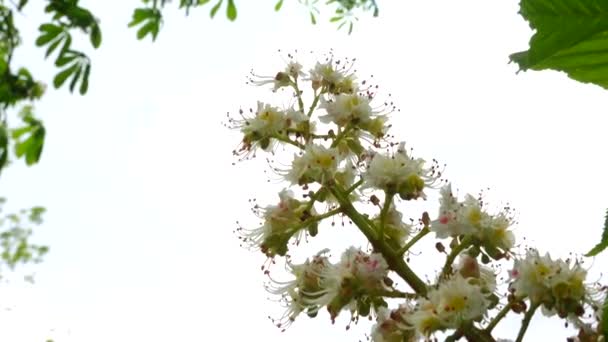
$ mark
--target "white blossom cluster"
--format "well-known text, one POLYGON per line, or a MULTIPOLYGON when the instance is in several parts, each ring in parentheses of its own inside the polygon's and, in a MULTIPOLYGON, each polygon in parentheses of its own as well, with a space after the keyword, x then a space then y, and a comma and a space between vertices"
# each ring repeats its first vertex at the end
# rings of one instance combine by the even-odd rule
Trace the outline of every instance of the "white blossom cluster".
POLYGON ((495 213, 490 212, 481 198, 467 195, 460 201, 449 183, 445 182, 437 162, 413 157, 402 142, 394 142, 389 134, 388 116, 396 109, 389 101, 376 106, 376 87, 356 77, 353 60, 337 60, 331 55, 308 70, 290 55, 286 67, 272 76, 251 75, 250 83, 290 94, 290 104, 283 108, 259 101, 255 110, 239 111, 239 118, 229 118, 229 126, 242 132, 241 144, 234 153, 246 160, 260 151, 293 153, 288 167, 274 168, 287 188, 279 193, 279 204, 262 207, 254 206, 254 211, 264 222, 257 228, 238 228, 239 236, 247 247, 260 250, 269 258, 285 257, 291 280, 279 281, 272 277, 267 290, 281 299, 287 309, 275 323, 284 329, 302 313, 314 318, 323 308, 334 321, 341 311, 350 311, 353 320, 360 316, 376 317, 370 337, 373 342, 396 342, 430 340, 440 334, 450 334, 450 340, 465 338, 470 341, 510 341, 491 337, 492 329, 508 314, 523 314, 522 328, 512 340, 521 342, 535 309, 540 308, 546 315, 567 318, 588 341, 600 341, 597 323, 601 321, 601 306, 606 297, 598 285, 586 281, 587 272, 579 263, 553 259, 532 249, 520 253, 512 228, 515 222, 513 211, 508 206, 495 213), (300 264, 291 261, 288 251, 306 236, 318 236, 321 221, 344 216, 366 236, 369 250, 352 246, 342 253, 339 262, 331 263, 327 249, 300 264), (410 268, 409 248, 431 232, 440 241, 448 240, 447 248, 439 241, 436 246, 446 259, 434 281, 423 281, 410 268), (438 191, 440 195, 438 215, 432 219, 425 211, 419 221, 405 219, 398 207, 411 201, 425 199, 430 191, 438 191), (513 263, 508 279, 500 281, 496 269, 488 266, 499 260, 513 263), (396 288, 395 276, 406 282, 409 288, 396 288), (369 203, 370 211, 362 210, 358 203, 369 203))

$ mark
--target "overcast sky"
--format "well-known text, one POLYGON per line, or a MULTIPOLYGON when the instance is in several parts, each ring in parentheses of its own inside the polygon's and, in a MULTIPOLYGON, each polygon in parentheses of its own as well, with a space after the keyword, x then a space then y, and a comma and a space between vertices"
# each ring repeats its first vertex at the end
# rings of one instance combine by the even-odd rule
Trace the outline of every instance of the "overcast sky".
MULTIPOLYGON (((311 26, 305 9, 294 0, 287 1, 281 13, 273 13, 274 1, 238 1, 239 19, 232 24, 222 16, 209 21, 207 8, 195 10, 190 17, 171 9, 156 43, 136 41, 134 31, 125 28, 138 1, 81 1, 100 18, 104 40, 100 50, 91 52, 85 39, 74 43, 88 51, 94 62, 89 93, 83 97, 51 88, 35 108, 49 131, 41 164, 28 169, 17 163, 3 175, 0 185, 11 209, 40 205, 47 207, 46 222, 36 230, 36 240, 52 248, 43 264, 36 266, 36 285, 13 281, 1 286, 0 341, 39 342, 52 337, 56 342, 213 341, 361 341, 372 325, 364 321, 346 334, 347 313, 332 326, 325 312, 314 320, 303 318, 282 334, 266 317, 282 313, 279 304, 268 300, 260 267, 266 257, 240 248, 234 232, 236 219, 256 226, 246 201, 254 196, 263 204, 275 202, 281 184, 266 183, 264 160, 233 165, 232 151, 241 137, 222 126, 226 112, 254 106, 262 90, 245 85, 245 78, 251 68, 268 76, 283 68, 277 49, 324 52, 331 48, 337 56, 356 57, 361 75, 371 75, 396 102, 402 111, 394 116, 392 132, 414 148, 416 156, 437 159, 447 164, 446 175, 463 194, 490 187, 489 198, 498 205, 508 202, 518 211, 517 237, 556 255, 585 252, 599 239, 607 197, 608 180, 606 90, 577 83, 556 72, 516 73, 516 66, 508 64, 508 54, 526 49, 531 30, 517 14, 517 1, 380 1, 380 18, 360 20, 351 36, 327 23, 311 26)), ((37 77, 50 83, 55 70, 33 43, 43 13, 34 3, 18 20, 25 44, 14 60, 30 67, 37 77)), ((324 246, 335 247, 336 254, 352 243, 364 246, 364 241, 351 227, 325 228, 306 250, 315 251, 324 246)), ((532 325, 528 340, 563 340, 562 321, 532 325)), ((608 260, 605 255, 594 260, 594 281, 608 260)), ((514 326, 508 324, 495 330, 505 337, 515 338, 514 326)), ((412 266, 424 274, 428 261, 423 253, 412 266)), ((420 205, 435 214, 437 203, 429 201, 420 205)))

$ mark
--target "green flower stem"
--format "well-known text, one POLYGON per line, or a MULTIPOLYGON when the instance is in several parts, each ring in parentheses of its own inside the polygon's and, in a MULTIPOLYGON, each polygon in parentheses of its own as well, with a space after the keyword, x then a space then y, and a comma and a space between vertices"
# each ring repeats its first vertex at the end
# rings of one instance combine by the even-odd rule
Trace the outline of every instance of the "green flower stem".
POLYGON ((323 93, 316 93, 316 89, 315 91, 315 97, 311 105, 307 114, 308 117, 311 117, 314 111, 314 110, 317 106, 319 100, 322 94, 323 93))
POLYGON ((305 149, 305 146, 299 142, 292 140, 288 137, 276 134, 271 137, 280 141, 287 143, 297 147, 303 150, 305 149))
POLYGON ((333 216, 342 212, 342 208, 336 208, 325 213, 311 217, 303 221, 299 224, 290 229, 296 232, 303 228, 307 227, 311 224, 322 220, 333 216))
POLYGON ((384 233, 386 222, 386 217, 390 208, 392 204, 393 199, 395 195, 394 193, 386 193, 385 198, 384 204, 381 211, 380 216, 380 223, 379 232, 380 242, 384 242, 385 238, 384 233))
POLYGON ((309 224, 314 222, 323 220, 323 219, 331 217, 342 212, 342 210, 341 208, 337 208, 332 210, 331 210, 323 214, 317 215, 307 220, 309 224))
POLYGON ((426 235, 430 232, 428 226, 426 226, 404 246, 397 252, 398 255, 402 255, 406 252, 416 243, 426 235))
POLYGON ((364 182, 363 178, 362 178, 357 181, 357 182, 352 185, 347 189, 346 188, 345 194, 348 195, 354 191, 357 188, 364 182))
POLYGON ((491 332, 498 323, 508 314, 511 309, 511 303, 507 303, 492 320, 485 329, 486 333, 491 333, 491 332))
POLYGON ((413 271, 402 258, 398 255, 383 241, 379 239, 373 227, 367 219, 356 210, 342 189, 337 184, 333 184, 326 187, 333 194, 340 204, 343 213, 350 218, 366 237, 377 252, 381 253, 387 262, 390 269, 396 272, 418 295, 425 296, 427 292, 427 286, 413 271))
POLYGON ((338 134, 334 140, 331 145, 331 148, 335 148, 339 143, 346 135, 349 132, 351 128, 350 124, 347 124, 345 128, 340 132, 338 134))
POLYGON ((292 85, 296 93, 296 95, 298 102, 299 109, 303 114, 304 112, 304 104, 302 98, 302 93, 299 88, 297 79, 296 77, 292 83, 292 85))
MULTIPOLYGON (((370 221, 356 210, 345 194, 344 190, 337 184, 331 184, 326 187, 334 196, 338 201, 341 207, 342 213, 349 217, 366 237, 376 252, 381 253, 387 262, 390 269, 397 273, 416 293, 419 296, 425 297, 428 291, 427 286, 413 271, 403 259, 401 255, 392 250, 386 243, 379 240, 370 221)), ((468 341, 473 342, 495 342, 491 335, 472 326, 463 332, 468 341)))
POLYGON ((395 290, 387 291, 389 290, 379 290, 375 291, 372 291, 368 294, 371 296, 378 296, 390 298, 399 298, 414 299, 418 297, 419 296, 415 293, 408 293, 395 290))
POLYGON ((452 249, 450 253, 447 257, 441 274, 441 279, 445 279, 451 274, 452 270, 452 265, 455 259, 461 252, 472 244, 472 239, 470 236, 466 236, 455 248, 452 249))
POLYGON ((522 321, 522 324, 515 342, 522 342, 527 329, 530 322, 536 310, 539 306, 539 303, 531 303, 531 307, 527 310, 522 321))
POLYGON ((305 210, 310 210, 313 206, 314 204, 317 200, 319 195, 324 189, 324 187, 322 187, 320 188, 310 196, 310 200, 309 201, 306 205, 305 210))

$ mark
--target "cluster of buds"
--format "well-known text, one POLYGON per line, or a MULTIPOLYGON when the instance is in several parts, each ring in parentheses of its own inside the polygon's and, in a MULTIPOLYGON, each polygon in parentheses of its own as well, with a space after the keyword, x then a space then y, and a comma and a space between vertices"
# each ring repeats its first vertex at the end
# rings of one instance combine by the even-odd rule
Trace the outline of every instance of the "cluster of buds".
POLYGON ((395 142, 389 134, 388 116, 397 109, 389 100, 376 105, 377 87, 355 77, 354 60, 337 60, 331 55, 307 71, 291 54, 286 67, 269 77, 251 73, 250 83, 259 86, 271 85, 273 92, 286 91, 289 95, 289 105, 283 108, 260 102, 246 114, 241 110, 238 118, 229 118, 229 125, 243 134, 240 146, 234 152, 244 160, 262 150, 273 154, 280 145, 282 151, 293 151, 293 158, 287 167, 274 169, 288 188, 279 193, 280 203, 262 208, 255 206, 254 210, 264 223, 255 229, 239 228, 240 238, 251 248, 260 250, 270 259, 284 257, 292 280, 281 282, 272 277, 267 290, 280 297, 287 310, 275 323, 285 330, 302 312, 313 318, 324 308, 333 322, 342 311, 350 311, 352 322, 360 316, 375 316, 377 323, 372 327, 371 339, 375 342, 397 342, 427 340, 452 331, 451 341, 464 337, 470 341, 507 341, 491 337, 492 330, 508 312, 525 313, 516 341, 521 342, 535 309, 540 307, 546 315, 566 318, 581 330, 578 336, 600 336, 584 314, 601 307, 605 297, 596 284, 586 283, 587 272, 580 264, 540 256, 535 250, 528 250, 524 257, 519 257, 512 227, 515 223, 513 209, 506 207, 494 214, 487 210, 481 198, 469 195, 460 201, 452 190, 452 185, 441 178, 443 171, 437 162, 413 157, 402 142, 395 142), (317 236, 321 221, 344 216, 365 235, 370 251, 352 246, 343 252, 339 262, 331 263, 327 249, 298 265, 289 256, 290 246, 298 245, 304 235, 317 236), (410 267, 409 249, 430 232, 434 233, 439 251, 446 254, 446 261, 434 281, 423 281, 410 267), (398 207, 411 201, 424 200, 432 190, 440 193, 438 216, 432 219, 425 211, 417 226, 413 220, 406 220, 398 207), (484 266, 498 260, 515 262, 508 279, 498 284, 496 268, 484 266), (391 277, 399 276, 410 288, 398 289, 391 277), (441 241, 449 238, 449 251, 441 241), (389 309, 395 301, 401 301, 395 309, 389 309), (501 309, 495 316, 491 311, 501 309))

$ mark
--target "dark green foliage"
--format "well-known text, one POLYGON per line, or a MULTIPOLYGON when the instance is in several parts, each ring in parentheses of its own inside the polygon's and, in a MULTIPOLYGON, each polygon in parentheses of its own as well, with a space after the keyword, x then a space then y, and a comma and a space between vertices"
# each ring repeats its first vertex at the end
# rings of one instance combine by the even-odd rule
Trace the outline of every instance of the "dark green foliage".
POLYGON ((132 20, 128 25, 130 27, 140 26, 137 32, 137 38, 140 40, 144 38, 148 35, 150 35, 153 41, 156 39, 162 23, 162 14, 160 10, 155 8, 139 8, 134 11, 133 15, 132 20))
POLYGON ((102 33, 97 21, 90 11, 79 6, 77 0, 53 0, 45 7, 45 12, 50 14, 52 21, 39 26, 40 34, 36 41, 37 46, 46 46, 45 58, 50 56, 61 45, 54 64, 63 69, 54 77, 53 84, 55 88, 61 87, 70 77, 69 89, 72 93, 79 82, 79 92, 82 96, 87 92, 91 65, 89 58, 82 52, 71 49, 72 38, 71 31, 77 30, 87 34, 93 47, 98 48, 102 41, 102 33))

